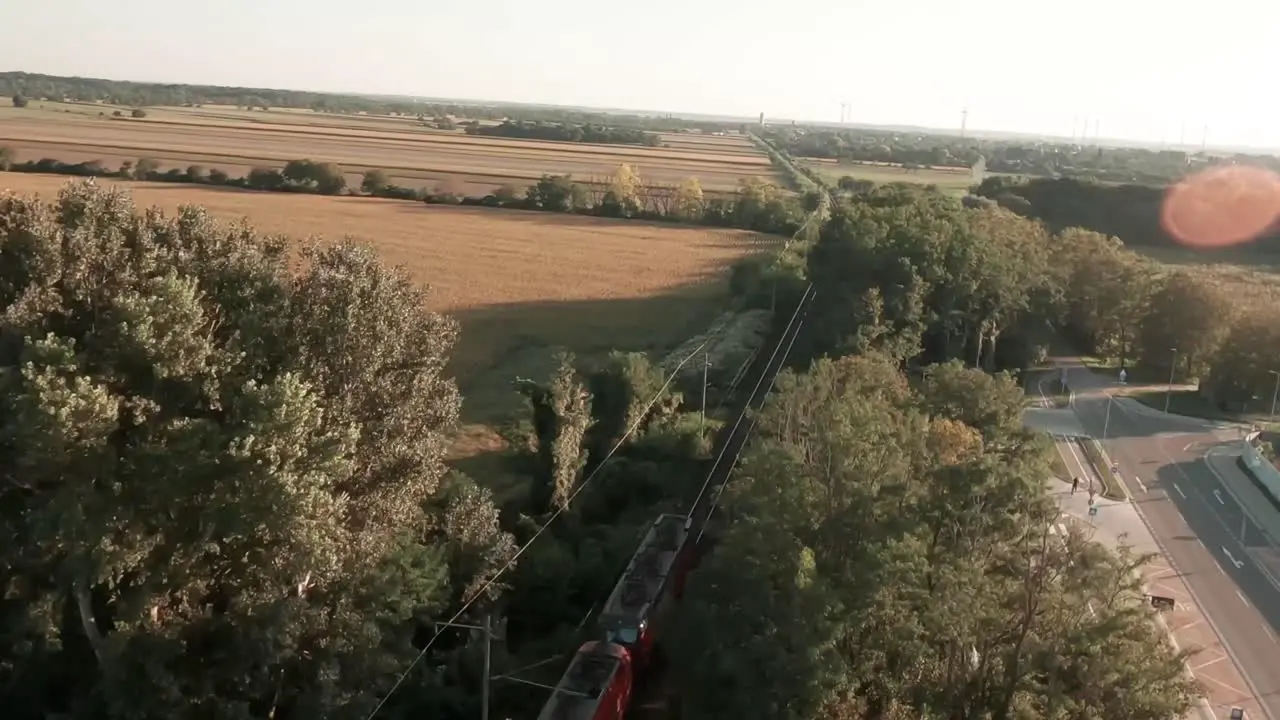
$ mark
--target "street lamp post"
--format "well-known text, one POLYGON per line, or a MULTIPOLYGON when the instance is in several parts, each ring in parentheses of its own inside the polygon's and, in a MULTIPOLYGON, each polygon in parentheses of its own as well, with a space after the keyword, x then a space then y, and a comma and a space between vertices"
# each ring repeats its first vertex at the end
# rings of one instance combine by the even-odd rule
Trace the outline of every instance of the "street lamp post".
POLYGON ((1111 407, 1114 400, 1113 396, 1108 394, 1107 399, 1106 412, 1104 422, 1104 426, 1102 439, 1105 441, 1108 436, 1109 421, 1111 412, 1111 407))
POLYGON ((1164 412, 1168 413, 1170 409, 1170 405, 1172 390, 1178 355, 1178 351, 1176 347, 1171 348, 1172 356, 1171 368, 1169 378, 1166 395, 1166 400, 1164 412))

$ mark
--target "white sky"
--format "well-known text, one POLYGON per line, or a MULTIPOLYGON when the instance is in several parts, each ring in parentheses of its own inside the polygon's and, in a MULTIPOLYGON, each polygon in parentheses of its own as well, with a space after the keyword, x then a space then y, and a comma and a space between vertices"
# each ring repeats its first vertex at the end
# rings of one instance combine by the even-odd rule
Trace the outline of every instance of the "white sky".
POLYGON ((0 69, 149 81, 466 98, 724 114, 838 121, 841 102, 849 102, 851 121, 954 127, 967 106, 970 128, 1070 135, 1076 117, 1098 119, 1101 137, 1177 142, 1185 122, 1185 142, 1198 145, 1207 123, 1209 144, 1280 147, 1280 3, 1273 0, 914 0, 649 0, 625 3, 585 0, 0 0, 0 69))

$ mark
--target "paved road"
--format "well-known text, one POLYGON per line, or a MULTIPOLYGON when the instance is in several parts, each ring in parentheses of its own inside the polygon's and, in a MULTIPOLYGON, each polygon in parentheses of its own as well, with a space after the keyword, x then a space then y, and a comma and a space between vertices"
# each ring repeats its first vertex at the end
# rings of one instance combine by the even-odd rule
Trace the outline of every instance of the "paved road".
POLYGON ((1254 697, 1268 720, 1280 720, 1280 645, 1275 635, 1280 628, 1280 588, 1250 555, 1240 537, 1262 537, 1217 471, 1204 460, 1207 451, 1239 437, 1239 432, 1197 420, 1166 415, 1143 408, 1131 400, 1112 402, 1103 391, 1111 382, 1080 366, 1069 369, 1069 382, 1076 393, 1075 410, 1086 432, 1102 439, 1105 425, 1107 435, 1102 444, 1119 468, 1134 505, 1185 580, 1194 599, 1244 675, 1248 687, 1238 689, 1254 697))

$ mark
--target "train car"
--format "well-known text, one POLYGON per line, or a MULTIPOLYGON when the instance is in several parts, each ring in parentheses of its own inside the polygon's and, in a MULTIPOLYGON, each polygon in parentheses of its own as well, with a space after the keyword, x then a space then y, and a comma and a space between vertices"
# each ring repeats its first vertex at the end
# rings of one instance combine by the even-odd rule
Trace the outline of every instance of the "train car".
POLYGON ((673 600, 681 597, 692 554, 689 541, 691 518, 681 515, 664 514, 658 517, 650 527, 608 599, 598 619, 606 641, 620 645, 630 651, 632 667, 636 673, 648 665, 654 654, 654 637, 661 618, 668 612, 673 600))
POLYGON ((630 699, 633 679, 630 655, 626 648, 606 642, 590 641, 583 644, 571 662, 539 715, 537 720, 623 720, 630 699))

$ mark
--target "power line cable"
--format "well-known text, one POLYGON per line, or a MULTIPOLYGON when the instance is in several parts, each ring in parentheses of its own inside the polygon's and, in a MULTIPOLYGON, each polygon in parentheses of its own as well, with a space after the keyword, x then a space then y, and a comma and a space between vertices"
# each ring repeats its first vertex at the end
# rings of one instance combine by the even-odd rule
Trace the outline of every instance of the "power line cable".
MULTIPOLYGON (((711 500, 711 505, 707 512, 701 528, 695 542, 699 542, 705 531, 706 526, 717 507, 724 490, 728 483, 729 478, 733 472, 741 456, 740 451, 736 456, 725 477, 725 482, 720 484, 711 500)), ((783 354, 779 368, 787 361, 805 318, 802 317, 787 345, 787 349, 783 354)), ((753 416, 745 431, 742 443, 744 447, 757 424, 756 420, 753 416)), ((774 388, 774 383, 771 381, 762 400, 767 398, 774 388)), ((776 372, 774 377, 776 381, 776 372)))
POLYGON ((684 365, 706 347, 712 338, 708 338, 681 360, 662 387, 650 400, 644 410, 609 451, 602 460, 571 494, 564 505, 556 508, 551 515, 500 569, 478 589, 448 621, 438 625, 438 629, 366 718, 372 720, 397 690, 443 632, 463 614, 496 580, 513 566, 518 558, 525 552, 589 483, 596 477, 626 440, 630 437, 643 421, 651 408, 655 405, 675 380, 684 365))
MULTIPOLYGON (((738 428, 749 415, 750 407, 765 379, 770 374, 769 370, 787 338, 792 332, 792 327, 796 322, 801 310, 814 293, 813 286, 811 282, 806 288, 791 317, 754 387, 742 411, 738 416, 728 436, 730 439, 737 433, 738 428)), ((687 514, 692 517, 715 475, 717 469, 721 464, 733 443, 726 440, 717 456, 687 514)), ((798 334, 799 326, 795 326, 796 331, 791 340, 792 344, 798 334)))

